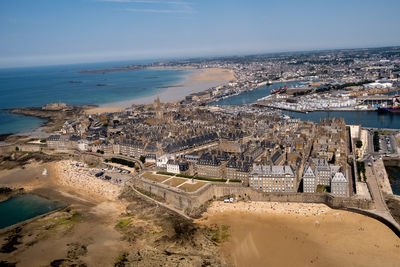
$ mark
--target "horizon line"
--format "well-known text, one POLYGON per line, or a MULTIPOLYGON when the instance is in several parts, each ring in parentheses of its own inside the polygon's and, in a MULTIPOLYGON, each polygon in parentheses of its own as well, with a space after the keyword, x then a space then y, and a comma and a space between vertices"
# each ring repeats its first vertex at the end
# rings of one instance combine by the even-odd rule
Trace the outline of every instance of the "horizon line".
POLYGON ((164 61, 188 60, 193 59, 212 59, 233 57, 236 56, 241 57, 261 55, 277 54, 294 53, 319 52, 329 51, 352 50, 388 48, 400 48, 400 43, 395 45, 372 46, 366 47, 354 47, 332 48, 320 48, 301 50, 287 50, 283 51, 281 50, 265 52, 244 52, 221 54, 209 55, 189 56, 163 57, 145 58, 113 60, 106 60, 80 61, 72 63, 38 64, 40 65, 23 65, 10 67, 6 67, 0 66, 0 69, 14 69, 23 68, 46 67, 67 66, 85 64, 108 63, 113 63, 133 61, 153 61, 154 63, 164 61))

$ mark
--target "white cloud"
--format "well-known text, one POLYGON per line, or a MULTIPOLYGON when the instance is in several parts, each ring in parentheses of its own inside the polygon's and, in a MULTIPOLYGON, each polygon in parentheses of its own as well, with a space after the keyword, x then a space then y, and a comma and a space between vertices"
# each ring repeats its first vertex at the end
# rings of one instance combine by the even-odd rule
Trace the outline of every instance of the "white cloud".
POLYGON ((191 4, 185 1, 173 1, 151 0, 99 0, 100 2, 119 3, 124 3, 129 4, 133 7, 130 7, 125 8, 126 11, 134 12, 151 13, 194 13, 194 10, 191 4), (135 6, 135 4, 146 4, 152 7, 150 8, 144 8, 135 6))
POLYGON ((159 3, 163 3, 163 1, 151 0, 99 0, 99 2, 104 2, 121 3, 141 3, 150 4, 159 3))
POLYGON ((142 9, 130 8, 126 8, 125 10, 134 12, 151 13, 185 13, 184 11, 171 9, 142 9))

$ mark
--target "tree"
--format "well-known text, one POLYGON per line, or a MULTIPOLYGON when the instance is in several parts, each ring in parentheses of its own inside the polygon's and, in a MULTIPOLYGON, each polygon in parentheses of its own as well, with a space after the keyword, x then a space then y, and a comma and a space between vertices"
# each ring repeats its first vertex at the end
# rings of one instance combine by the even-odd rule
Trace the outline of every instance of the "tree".
POLYGON ((141 157, 140 155, 140 161, 143 163, 145 163, 146 158, 144 158, 146 157, 142 155, 141 157))
POLYGON ((380 146, 379 142, 380 138, 379 136, 379 132, 375 131, 373 136, 373 140, 374 148, 375 152, 378 152, 380 150, 380 146))
POLYGON ((19 151, 19 147, 17 145, 15 149, 17 151, 19 151))
POLYGON ((356 145, 357 148, 361 148, 363 144, 361 140, 357 140, 356 145))
POLYGON ((334 153, 330 161, 328 161, 328 163, 333 164, 335 164, 335 153, 334 153))

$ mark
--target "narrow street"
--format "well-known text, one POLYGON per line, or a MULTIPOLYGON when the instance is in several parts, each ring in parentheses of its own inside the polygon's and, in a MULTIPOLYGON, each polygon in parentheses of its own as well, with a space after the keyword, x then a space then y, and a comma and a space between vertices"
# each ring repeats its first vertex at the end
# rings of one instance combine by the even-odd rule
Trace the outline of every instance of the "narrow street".
POLYGON ((378 211, 388 211, 381 192, 379 186, 375 173, 372 167, 368 166, 365 166, 366 170, 367 182, 372 195, 372 197, 375 203, 376 209, 378 211))

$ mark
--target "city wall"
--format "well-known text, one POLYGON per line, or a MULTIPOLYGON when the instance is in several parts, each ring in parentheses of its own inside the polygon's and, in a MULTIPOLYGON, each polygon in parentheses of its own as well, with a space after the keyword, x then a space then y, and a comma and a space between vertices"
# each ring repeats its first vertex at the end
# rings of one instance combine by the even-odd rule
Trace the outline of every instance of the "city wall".
POLYGON ((19 151, 28 152, 38 152, 43 151, 46 149, 46 145, 42 144, 10 144, 12 145, 6 144, 8 145, 4 145, 0 146, 0 154, 4 154, 16 151, 16 147, 18 147, 19 151))
POLYGON ((168 186, 144 179, 137 178, 133 178, 130 182, 136 187, 156 195, 164 199, 167 203, 172 205, 179 209, 190 211, 199 207, 209 200, 220 198, 226 196, 233 196, 241 198, 249 199, 253 201, 291 202, 306 203, 322 203, 327 205, 332 208, 341 209, 345 208, 368 209, 373 209, 375 204, 370 200, 365 200, 348 197, 335 197, 329 194, 290 193, 266 193, 255 190, 249 187, 244 187, 239 184, 223 184, 211 183, 193 193, 184 192, 168 186))
POLYGON ((383 158, 383 161, 385 166, 396 167, 400 167, 400 158, 391 158, 387 157, 389 158, 383 158))

